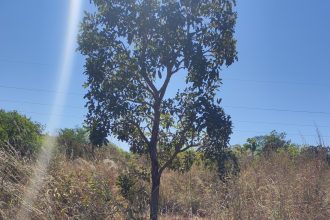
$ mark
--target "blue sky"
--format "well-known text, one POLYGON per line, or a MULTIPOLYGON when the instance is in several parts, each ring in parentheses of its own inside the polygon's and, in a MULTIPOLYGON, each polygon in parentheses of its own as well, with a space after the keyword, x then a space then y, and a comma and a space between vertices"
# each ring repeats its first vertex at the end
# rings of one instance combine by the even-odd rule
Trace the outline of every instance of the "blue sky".
MULTIPOLYGON (((268 133, 274 129, 287 132, 288 138, 297 143, 316 143, 316 125, 320 130, 326 143, 330 143, 330 115, 330 67, 330 13, 330 1, 324 0, 313 1, 301 0, 278 0, 274 1, 256 0, 238 0, 238 21, 236 29, 236 35, 238 42, 239 61, 223 71, 223 85, 218 95, 223 99, 222 105, 227 113, 231 115, 234 125, 234 131, 231 144, 242 143, 249 137, 268 133)), ((57 89, 55 84, 61 60, 67 22, 68 0, 47 1, 41 0, 27 1, 23 0, 17 1, 0 0, 0 108, 8 110, 17 110, 37 121, 46 125, 52 102, 56 94, 50 91, 57 89)), ((72 79, 70 85, 67 102, 64 113, 58 117, 61 122, 62 127, 74 127, 82 124, 85 112, 83 95, 85 92, 82 86, 85 79, 83 72, 84 58, 76 52, 72 79)), ((85 1, 83 8, 87 11, 91 9, 89 1, 85 1)), ((172 88, 179 86, 175 84, 172 88)))

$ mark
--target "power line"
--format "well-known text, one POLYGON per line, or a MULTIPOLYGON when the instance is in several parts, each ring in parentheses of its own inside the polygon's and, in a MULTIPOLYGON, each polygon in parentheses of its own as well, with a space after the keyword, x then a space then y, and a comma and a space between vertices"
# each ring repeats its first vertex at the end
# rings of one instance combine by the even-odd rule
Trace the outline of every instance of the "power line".
POLYGON ((232 81, 236 81, 248 83, 268 84, 279 84, 296 85, 310 86, 325 87, 330 87, 330 84, 321 83, 315 82, 304 82, 286 81, 279 81, 261 80, 248 79, 230 78, 221 78, 224 80, 232 81))
MULTIPOLYGON (((255 133, 259 134, 268 133, 270 132, 261 131, 243 130, 237 130, 233 129, 237 132, 248 133, 255 133)), ((303 136, 314 137, 316 138, 320 136, 310 134, 306 134, 290 133, 286 133, 287 135, 292 136, 303 136)), ((48 116, 50 114, 46 113, 35 112, 27 111, 17 111, 24 114, 28 113, 31 114, 42 115, 46 115, 48 116)), ((76 115, 58 114, 55 114, 55 116, 60 117, 70 117, 77 118, 81 119, 81 117, 77 117, 76 115)), ((323 138, 330 138, 330 136, 325 136, 321 135, 320 137, 323 138)), ((85 117, 84 115, 83 117, 85 117)))
MULTIPOLYGON (((318 111, 297 110, 286 109, 272 108, 250 107, 252 106, 232 106, 226 105, 222 107, 229 108, 243 109, 252 110, 266 111, 285 112, 299 113, 312 114, 319 114, 330 115, 330 112, 318 111)), ((24 101, 10 100, 6 99, 8 100, 0 100, 0 101, 5 102, 20 103, 24 104, 43 105, 48 106, 52 106, 52 104, 41 103, 37 102, 30 102, 24 101)), ((74 106, 67 105, 63 106, 60 107, 64 107, 80 109, 86 109, 79 106, 74 106)))
POLYGON ((291 126, 302 127, 306 127, 323 128, 330 128, 330 126, 322 125, 318 126, 320 125, 314 124, 316 125, 304 124, 299 124, 289 123, 273 122, 257 121, 236 121, 240 123, 258 124, 262 124, 277 125, 291 126))
MULTIPOLYGON (((224 107, 231 108, 235 108, 244 109, 255 110, 270 111, 291 112, 298 113, 319 114, 323 114, 330 115, 330 113, 328 112, 318 112, 299 110, 279 109, 263 108, 244 106, 226 106, 224 107)), ((330 126, 324 126, 312 125, 302 124, 286 123, 276 122, 256 121, 248 121, 242 120, 244 121, 236 121, 240 123, 260 124, 281 125, 289 126, 306 127, 325 127, 323 128, 330 127, 330 126)), ((27 104, 45 106, 53 106, 53 104, 43 103, 38 102, 22 101, 7 99, 0 99, 0 102, 13 103, 27 104)), ((85 110, 86 108, 78 106, 68 105, 61 105, 58 107, 60 107, 85 110)))
MULTIPOLYGON (((330 87, 330 84, 321 83, 317 82, 304 82, 290 81, 286 81, 266 80, 262 80, 248 79, 232 78, 228 78, 224 77, 221 79, 231 81, 237 81, 251 83, 271 84, 291 84, 296 85, 315 86, 330 87)), ((3 63, 14 63, 30 65, 49 66, 51 65, 48 63, 31 61, 21 60, 16 60, 0 58, 0 62, 3 63)))
MULTIPOLYGON (((52 104, 43 103, 35 102, 24 101, 8 100, 4 100, 0 99, 0 102, 14 103, 29 104, 33 105, 48 106, 55 106, 52 104)), ((58 105, 56 106, 63 107, 78 109, 86 109, 84 108, 79 106, 65 105, 58 105)))
MULTIPOLYGON (((288 126, 301 127, 305 127, 324 128, 330 128, 330 125, 320 125, 314 124, 316 125, 306 124, 302 124, 288 123, 276 122, 258 121, 252 121, 240 120, 235 122, 239 123, 258 124, 278 125, 288 126)), ((22 101, 12 100, 1 100, 0 98, 0 102, 15 103, 29 104, 33 105, 48 106, 54 106, 51 104, 35 102, 22 101)), ((64 107, 68 108, 85 110, 87 109, 79 106, 66 105, 62 105, 59 107, 64 107)))
POLYGON ((319 114, 330 115, 330 112, 316 111, 298 110, 285 109, 273 108, 265 108, 259 107, 241 106, 224 106, 222 107, 231 108, 241 109, 252 110, 268 111, 283 112, 299 113, 314 114, 319 114))
MULTIPOLYGON (((286 135, 293 136, 301 136, 316 137, 326 138, 330 138, 330 136, 326 136, 320 135, 322 136, 307 134, 291 133, 287 133, 285 132, 286 135)), ((263 131, 259 131, 245 130, 236 130, 236 132, 249 133, 256 133, 263 134, 267 133, 265 134, 269 133, 269 131, 267 132, 263 131)))
POLYGON ((48 93, 63 94, 74 95, 80 96, 84 96, 85 95, 81 93, 77 93, 67 92, 67 93, 59 91, 53 90, 41 89, 35 88, 19 87, 11 86, 1 85, 0 83, 0 88, 9 89, 17 90, 21 90, 33 92, 39 92, 37 93, 41 92, 48 93))
POLYGON ((4 58, 0 59, 0 62, 3 63, 9 63, 14 64, 12 63, 19 64, 31 65, 46 66, 50 66, 50 64, 39 62, 26 61, 22 60, 17 60, 3 59, 4 58))
MULTIPOLYGON (((221 79, 231 81, 235 81, 249 83, 268 84, 279 84, 296 85, 307 86, 326 87, 330 87, 330 84, 328 84, 317 82, 306 82, 290 81, 286 81, 266 80, 262 80, 248 79, 232 78, 228 78, 224 77, 221 79)), ((46 66, 51 66, 51 65, 47 63, 30 61, 20 60, 14 60, 1 58, 0 61, 0 63, 12 63, 29 65, 46 66)))
MULTIPOLYGON (((287 135, 292 136, 305 136, 319 138, 317 137, 326 138, 330 138, 330 136, 322 136, 324 135, 319 136, 310 134, 306 134, 290 133, 286 133, 287 135)), ((238 130, 234 129, 237 133, 241 132, 242 133, 254 133, 261 134, 270 133, 265 131, 261 131, 243 130, 238 130)), ((49 113, 45 113, 30 111, 16 111, 22 114, 31 114, 40 115, 49 116, 49 113)), ((54 116, 59 117, 67 117, 79 119, 86 117, 84 114, 82 117, 77 117, 77 115, 59 114, 54 114, 54 116)), ((328 126, 326 127, 330 127, 330 126, 328 126)))

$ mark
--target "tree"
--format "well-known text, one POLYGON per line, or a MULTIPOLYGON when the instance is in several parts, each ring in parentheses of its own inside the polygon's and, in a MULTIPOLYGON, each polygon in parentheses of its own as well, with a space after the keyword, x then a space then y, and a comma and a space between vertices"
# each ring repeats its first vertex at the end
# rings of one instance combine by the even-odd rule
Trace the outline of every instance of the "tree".
POLYGON ((72 129, 66 128, 60 130, 57 138, 57 142, 60 148, 65 154, 68 159, 74 159, 78 157, 82 157, 89 153, 93 154, 93 152, 85 152, 88 150, 90 143, 88 137, 88 131, 84 128, 78 128, 72 129))
POLYGON ((245 150, 250 150, 252 154, 253 157, 255 153, 256 152, 258 147, 260 148, 261 143, 260 138, 261 140, 262 136, 257 136, 259 137, 249 138, 248 138, 246 142, 248 142, 243 145, 243 146, 245 150))
POLYGON ((279 149, 285 149, 291 146, 292 146, 291 142, 290 140, 286 140, 286 134, 284 133, 279 133, 275 131, 271 131, 270 134, 262 136, 257 136, 252 138, 248 138, 246 144, 244 144, 244 148, 247 149, 251 150, 252 154, 257 151, 258 152, 262 152, 268 154, 271 152, 277 151, 279 149))
POLYGON ((91 131, 90 137, 94 144, 103 144, 110 133, 122 141, 129 143, 134 153, 147 154, 150 158, 152 185, 150 203, 150 219, 157 219, 159 191, 161 174, 172 162, 178 154, 190 148, 194 148, 210 154, 228 146, 231 129, 231 123, 230 119, 219 105, 221 100, 215 97, 221 83, 220 73, 223 66, 229 66, 237 59, 236 44, 234 37, 234 28, 236 20, 235 4, 234 0, 126 0, 92 0, 97 9, 95 13, 86 13, 82 23, 78 43, 80 52, 86 57, 85 72, 87 79, 85 86, 89 89, 86 95, 88 111, 86 122, 90 127, 91 131), (176 76, 185 80, 182 84, 182 88, 172 96, 166 93, 171 81, 176 76))
POLYGON ((19 112, 13 111, 7 112, 3 110, 0 110, 0 147, 3 147, 9 144, 22 156, 31 157, 36 152, 40 149, 42 141, 42 127, 39 123, 33 122, 25 116, 18 113, 19 112))

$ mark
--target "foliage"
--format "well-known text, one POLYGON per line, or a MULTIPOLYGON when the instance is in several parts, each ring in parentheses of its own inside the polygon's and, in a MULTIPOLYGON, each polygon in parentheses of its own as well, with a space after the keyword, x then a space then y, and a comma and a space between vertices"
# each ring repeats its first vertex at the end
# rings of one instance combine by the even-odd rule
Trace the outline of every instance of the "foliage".
POLYGON ((127 203, 126 208, 126 215, 127 219, 145 219, 144 215, 148 206, 149 200, 149 194, 147 193, 147 189, 149 185, 149 181, 150 177, 149 173, 142 167, 139 164, 137 160, 131 159, 128 164, 127 171, 122 172, 118 177, 116 183, 120 190, 120 194, 124 197, 127 203))
POLYGON ((57 138, 57 142, 59 146, 60 151, 65 152, 65 155, 70 159, 74 159, 80 157, 88 157, 92 156, 92 150, 93 150, 88 138, 88 131, 84 128, 78 128, 72 129, 66 128, 60 130, 57 138))
POLYGON ((192 150, 188 150, 188 151, 180 153, 173 161, 171 165, 170 164, 169 169, 181 172, 182 173, 189 171, 193 165, 193 164, 197 163, 201 163, 201 157, 200 153, 197 152, 192 150))
POLYGON ((312 158, 318 158, 322 159, 326 161, 330 164, 330 147, 328 147, 319 145, 317 146, 304 146, 301 150, 301 155, 307 159, 312 158))
POLYGON ((301 153, 301 151, 300 146, 290 143, 289 145, 284 148, 279 149, 278 152, 287 152, 287 154, 291 157, 298 157, 301 153))
POLYGON ((25 116, 18 113, 19 112, 13 111, 7 112, 3 110, 0 110, 0 147, 4 147, 5 145, 9 145, 13 146, 18 153, 22 156, 26 156, 30 157, 40 149, 42 140, 42 127, 39 123, 33 122, 25 116))
POLYGON ((235 0, 182 0, 178 1, 168 0, 163 1, 155 0, 128 1, 108 0, 94 0, 93 2, 97 9, 95 13, 86 13, 82 23, 79 38, 79 50, 86 57, 85 70, 87 81, 85 85, 88 90, 86 95, 88 108, 87 123, 91 129, 90 135, 92 142, 99 145, 106 142, 106 138, 110 133, 122 141, 129 142, 132 151, 141 154, 149 154, 151 166, 152 185, 151 214, 153 219, 157 219, 157 205, 161 173, 171 164, 178 154, 192 147, 196 147, 210 155, 228 146, 231 124, 230 118, 219 105, 221 100, 217 99, 216 94, 221 83, 220 73, 223 66, 229 66, 237 59, 236 44, 234 37, 234 28, 236 20, 236 13, 233 9, 235 0), (182 88, 173 96, 166 96, 166 92, 174 75, 179 76, 184 80, 181 84, 182 88))
POLYGON ((280 149, 286 149, 294 147, 291 143, 291 141, 290 140, 286 140, 286 134, 284 133, 279 133, 275 131, 273 131, 268 135, 252 137, 254 138, 248 138, 246 143, 242 146, 246 149, 249 150, 254 154, 256 153, 254 152, 260 153, 260 152, 268 154, 268 153, 276 151, 280 149))
MULTIPOLYGON (((119 211, 120 206, 114 195, 114 182, 111 182, 108 175, 104 175, 104 173, 97 173, 93 175, 92 170, 88 169, 87 167, 82 170, 78 170, 83 167, 79 167, 74 170, 71 169, 67 170, 62 170, 64 167, 59 170, 54 170, 54 180, 48 183, 49 193, 52 204, 51 207, 55 210, 61 210, 62 208, 61 214, 57 214, 63 219, 71 218, 72 219, 105 219, 108 217, 114 218, 119 211), (77 173, 72 173, 75 171, 80 171, 77 173)), ((70 161, 68 165, 70 165, 70 161)))
POLYGON ((217 170, 218 175, 222 181, 227 181, 228 178, 238 175, 240 171, 239 159, 237 155, 233 149, 225 149, 223 150, 211 155, 203 155, 202 160, 204 165, 209 168, 217 170))
POLYGON ((127 219, 144 219, 144 215, 148 206, 149 196, 146 187, 136 182, 137 180, 131 176, 123 174, 119 176, 117 180, 117 184, 120 188, 121 195, 123 196, 128 203, 125 207, 126 207, 126 215, 127 219))
POLYGON ((225 150, 227 151, 224 151, 215 158, 215 160, 217 164, 217 168, 219 176, 221 180, 225 180, 229 177, 236 175, 238 175, 240 170, 239 163, 237 156, 230 150, 225 150))

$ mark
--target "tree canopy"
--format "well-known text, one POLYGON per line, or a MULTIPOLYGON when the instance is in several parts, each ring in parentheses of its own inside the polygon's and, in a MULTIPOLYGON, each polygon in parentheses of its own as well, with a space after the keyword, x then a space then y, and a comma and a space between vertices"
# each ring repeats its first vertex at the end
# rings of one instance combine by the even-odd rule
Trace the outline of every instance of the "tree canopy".
POLYGON ((269 133, 271 134, 261 136, 257 136, 252 138, 248 138, 246 143, 243 145, 245 149, 249 149, 250 150, 254 153, 255 152, 264 152, 268 153, 272 151, 275 151, 279 149, 284 149, 289 147, 292 145, 290 140, 286 140, 286 134, 282 132, 283 133, 280 133, 276 131, 273 131, 269 133))
POLYGON ((64 129, 60 129, 59 134, 58 132, 57 142, 59 146, 61 151, 65 152, 65 155, 70 159, 74 159, 77 157, 81 157, 88 152, 83 151, 86 151, 90 143, 88 137, 88 131, 84 128, 76 128, 74 129, 66 128, 64 129))

